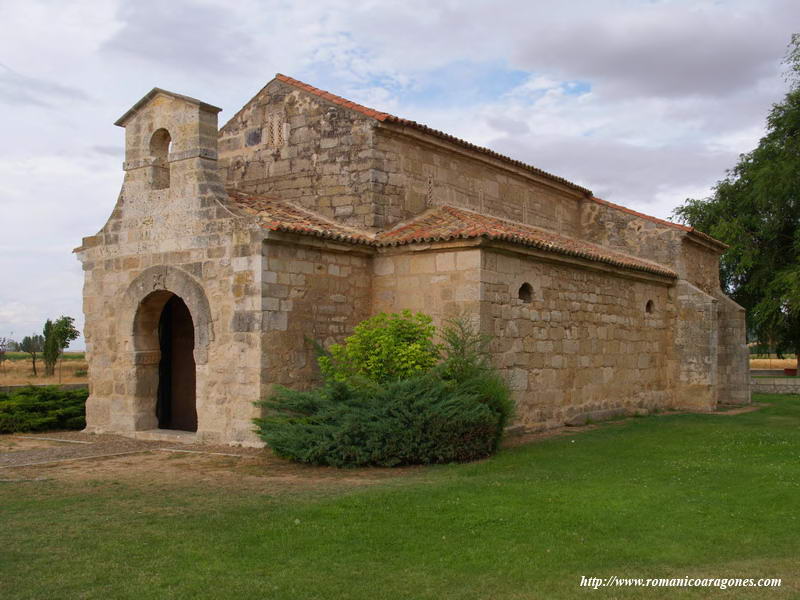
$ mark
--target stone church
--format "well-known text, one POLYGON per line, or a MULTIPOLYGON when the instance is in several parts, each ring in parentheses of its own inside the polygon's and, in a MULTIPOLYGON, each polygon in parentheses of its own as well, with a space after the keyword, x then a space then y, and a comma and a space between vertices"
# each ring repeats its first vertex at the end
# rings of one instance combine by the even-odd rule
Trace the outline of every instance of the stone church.
POLYGON ((278 74, 219 130, 218 107, 155 87, 115 123, 125 129, 124 183, 110 218, 96 235, 84 238, 76 252, 85 270, 84 307, 90 394, 87 404, 87 430, 154 439, 185 439, 208 443, 259 444, 250 420, 260 413, 254 404, 276 384, 301 388, 319 380, 310 338, 326 344, 341 341, 358 322, 378 312, 407 310, 427 312, 437 321, 464 314, 492 339, 493 362, 506 375, 517 402, 517 425, 542 429, 589 417, 667 409, 710 410, 721 404, 750 402, 744 311, 720 291, 717 262, 727 246, 697 230, 644 215, 594 197, 591 191, 558 176, 410 120, 374 110, 278 74))

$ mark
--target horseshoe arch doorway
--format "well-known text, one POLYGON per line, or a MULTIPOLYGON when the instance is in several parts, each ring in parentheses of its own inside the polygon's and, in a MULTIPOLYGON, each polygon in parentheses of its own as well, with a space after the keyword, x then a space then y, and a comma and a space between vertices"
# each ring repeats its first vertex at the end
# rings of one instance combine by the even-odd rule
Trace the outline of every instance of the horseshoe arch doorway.
POLYGON ((191 314, 183 299, 173 293, 162 309, 158 326, 158 337, 161 356, 158 367, 158 386, 156 406, 156 413, 159 428, 188 431, 197 431, 196 390, 196 367, 194 357, 194 326, 191 314))

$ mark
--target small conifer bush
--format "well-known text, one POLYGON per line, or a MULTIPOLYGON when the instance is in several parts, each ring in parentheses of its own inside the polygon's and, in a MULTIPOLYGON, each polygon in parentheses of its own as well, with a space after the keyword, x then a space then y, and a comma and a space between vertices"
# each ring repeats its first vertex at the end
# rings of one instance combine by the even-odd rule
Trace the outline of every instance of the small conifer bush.
POLYGON ((490 455, 498 448, 504 428, 514 410, 507 385, 487 360, 486 339, 475 332, 468 322, 462 319, 449 322, 441 332, 442 343, 437 346, 432 342, 435 331, 428 316, 403 313, 399 315, 380 315, 362 323, 344 344, 319 358, 325 380, 324 384, 307 392, 279 387, 271 397, 259 404, 265 409, 265 417, 255 420, 259 436, 280 456, 305 463, 340 467, 361 466, 392 466, 470 461, 490 455), (411 350, 399 355, 416 357, 407 362, 390 358, 391 339, 411 350), (378 355, 371 358, 366 340, 377 341, 378 355))
POLYGON ((89 390, 81 389, 66 390, 53 386, 30 386, 8 393, 0 393, 0 433, 33 432, 39 431, 81 429, 85 428, 85 405, 89 390))

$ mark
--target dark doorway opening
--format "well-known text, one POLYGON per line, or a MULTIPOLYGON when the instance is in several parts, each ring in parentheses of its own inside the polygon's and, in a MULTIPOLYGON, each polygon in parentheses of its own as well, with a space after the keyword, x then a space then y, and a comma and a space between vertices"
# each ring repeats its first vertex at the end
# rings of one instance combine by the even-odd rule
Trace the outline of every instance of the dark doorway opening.
POLYGON ((159 366, 159 381, 156 411, 159 428, 192 431, 197 431, 196 392, 196 373, 193 353, 194 347, 194 328, 190 312, 181 298, 173 295, 163 308, 159 322, 159 339, 161 354, 159 366))

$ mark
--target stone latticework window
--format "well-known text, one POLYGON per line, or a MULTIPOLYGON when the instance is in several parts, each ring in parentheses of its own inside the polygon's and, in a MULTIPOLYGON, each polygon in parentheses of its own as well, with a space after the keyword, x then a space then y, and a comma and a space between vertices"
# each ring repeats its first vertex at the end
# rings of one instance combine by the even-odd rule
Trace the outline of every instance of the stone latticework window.
POLYGON ((268 146, 278 148, 284 146, 285 142, 284 127, 284 120, 282 115, 278 114, 268 114, 265 119, 264 134, 264 143, 268 146))

